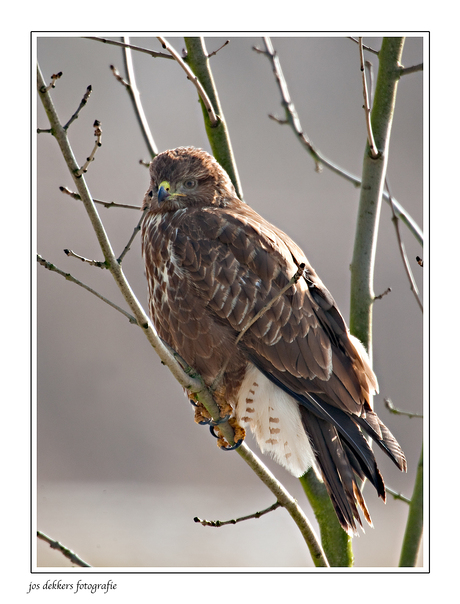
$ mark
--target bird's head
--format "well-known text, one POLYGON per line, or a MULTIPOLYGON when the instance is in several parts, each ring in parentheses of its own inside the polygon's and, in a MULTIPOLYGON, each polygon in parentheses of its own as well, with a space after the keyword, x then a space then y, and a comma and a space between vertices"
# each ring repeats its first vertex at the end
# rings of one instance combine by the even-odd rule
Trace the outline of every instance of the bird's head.
POLYGON ((143 208, 150 208, 168 212, 189 207, 202 207, 214 205, 225 205, 226 201, 236 197, 235 190, 227 174, 211 155, 200 149, 192 147, 179 147, 179 148, 163 152, 155 157, 150 166, 151 183, 144 199, 143 208))

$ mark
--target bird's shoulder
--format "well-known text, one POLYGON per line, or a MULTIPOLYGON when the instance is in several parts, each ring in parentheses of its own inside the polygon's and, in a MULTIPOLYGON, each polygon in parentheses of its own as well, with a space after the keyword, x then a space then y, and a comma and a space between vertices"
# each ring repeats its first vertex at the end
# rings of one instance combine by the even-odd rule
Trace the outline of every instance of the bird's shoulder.
POLYGON ((197 253, 201 262, 211 261, 218 262, 231 258, 238 263, 248 267, 264 280, 276 279, 281 271, 295 271, 300 264, 304 264, 316 280, 316 274, 310 266, 303 252, 288 235, 267 221, 249 206, 235 198, 224 206, 210 206, 191 208, 173 218, 171 224, 174 228, 174 252, 185 261, 195 260, 197 253))

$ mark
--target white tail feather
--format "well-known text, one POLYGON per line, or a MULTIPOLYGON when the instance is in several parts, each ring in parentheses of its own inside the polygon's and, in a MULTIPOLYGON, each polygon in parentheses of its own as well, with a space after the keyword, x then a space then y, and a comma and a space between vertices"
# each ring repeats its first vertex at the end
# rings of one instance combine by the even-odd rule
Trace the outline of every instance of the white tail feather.
POLYGON ((241 425, 250 427, 262 452, 270 454, 277 462, 291 472, 294 476, 298 477, 305 473, 311 466, 316 466, 312 449, 308 438, 303 427, 297 401, 282 390, 265 377, 254 365, 250 364, 246 372, 239 394, 236 411, 237 420, 241 425))

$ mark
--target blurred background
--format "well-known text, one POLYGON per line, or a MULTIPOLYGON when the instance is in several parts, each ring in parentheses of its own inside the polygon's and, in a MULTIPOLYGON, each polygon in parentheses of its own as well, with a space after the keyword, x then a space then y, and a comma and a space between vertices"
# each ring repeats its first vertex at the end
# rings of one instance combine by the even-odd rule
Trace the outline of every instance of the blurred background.
MULTIPOLYGON (((236 454, 221 452, 206 428, 194 424, 191 405, 141 333, 127 319, 81 288, 37 266, 37 431, 36 482, 37 528, 70 547, 94 567, 214 567, 312 567, 311 559, 299 531, 282 508, 261 518, 216 529, 194 524, 193 517, 222 521, 252 513, 274 504, 273 496, 236 454)), ((264 47, 261 38, 231 37, 228 45, 211 58, 211 66, 229 130, 246 202, 292 237, 301 246, 347 319, 349 315, 349 282, 359 190, 325 168, 320 174, 290 128, 267 118, 269 113, 284 117, 270 62, 251 47, 264 47)), ((94 146, 93 121, 98 118, 103 129, 102 144, 85 177, 94 199, 140 205, 149 183, 148 171, 138 160, 150 161, 128 94, 109 69, 111 63, 125 76, 121 49, 88 39, 45 36, 37 39, 37 56, 46 82, 53 73, 64 72, 51 94, 63 124, 73 115, 89 84, 93 85, 90 99, 68 131, 76 160, 82 165, 94 146)), ((423 401, 423 319, 410 289, 400 257, 389 206, 383 203, 375 270, 375 294, 393 289, 374 305, 374 366, 381 388, 375 400, 376 411, 400 442, 408 459, 408 474, 403 474, 379 451, 375 452, 387 486, 410 497, 422 442, 422 420, 389 414, 382 400, 388 397, 403 410, 421 414, 423 401)), ((325 156, 351 173, 360 175, 366 138, 358 45, 345 37, 292 37, 272 37, 305 134, 325 156)), ((60 185, 76 190, 54 138, 40 133, 37 142, 37 250, 44 258, 126 308, 109 273, 64 255, 66 247, 87 258, 104 260, 82 203, 60 193, 60 185)), ((133 56, 138 88, 158 150, 188 145, 209 149, 196 92, 177 63, 135 52, 133 56)), ((400 80, 391 140, 388 175, 392 193, 423 229, 423 75, 419 71, 400 80)), ((368 485, 364 493, 375 525, 353 541, 356 567, 396 567, 409 506, 389 495, 385 506, 368 485)), ((138 211, 97 206, 116 254, 122 251, 140 217, 138 211)), ((147 292, 138 236, 122 265, 134 291, 146 309, 147 292)), ((316 522, 298 481, 264 455, 263 460, 298 501, 315 527, 316 522)), ((422 291, 422 270, 414 259, 424 251, 404 225, 400 228, 417 284, 422 291)), ((38 567, 71 567, 71 563, 39 541, 37 548, 38 567)), ((409 66, 423 61, 423 38, 407 37, 402 64, 409 66)), ((131 43, 155 50, 162 50, 156 38, 131 37, 131 43)), ((206 37, 208 54, 220 47, 227 37, 206 37)), ((37 127, 50 127, 38 101, 37 127)), ((167 38, 180 53, 185 46, 182 38, 167 38)), ((382 39, 367 37, 364 43, 379 50, 382 39)), ((379 59, 367 53, 377 75, 379 59)), ((247 444, 260 454, 251 437, 247 444)))

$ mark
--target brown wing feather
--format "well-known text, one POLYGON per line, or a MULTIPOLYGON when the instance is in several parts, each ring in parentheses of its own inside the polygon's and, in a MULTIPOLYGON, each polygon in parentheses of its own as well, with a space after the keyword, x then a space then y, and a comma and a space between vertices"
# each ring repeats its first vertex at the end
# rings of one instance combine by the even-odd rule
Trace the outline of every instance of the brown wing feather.
POLYGON ((178 350, 188 362, 207 375, 217 374, 223 357, 221 346, 227 344, 226 354, 233 355, 232 342, 261 309, 285 287, 301 262, 305 263, 307 279, 302 279, 286 293, 248 329, 241 341, 242 347, 271 363, 278 379, 292 387, 292 380, 285 380, 289 376, 294 377, 298 392, 322 392, 329 403, 352 413, 360 413, 363 403, 362 392, 368 393, 373 387, 369 383, 372 370, 362 367, 363 363, 350 340, 346 326, 332 298, 298 247, 285 235, 268 223, 247 206, 235 200, 230 208, 190 208, 187 212, 166 214, 150 222, 152 232, 144 254, 156 276, 151 295, 151 312, 158 329, 171 346, 180 345, 186 350, 178 350), (198 354, 192 354, 193 346, 201 337, 210 348, 204 358, 217 360, 203 369, 198 354), (216 318, 220 320, 219 328, 214 327, 216 318), (170 331, 171 322, 175 329, 170 331))
POLYGON ((272 363, 281 382, 285 373, 295 377, 299 391, 323 391, 330 403, 350 412, 359 413, 363 405, 362 390, 369 392, 369 377, 364 371, 358 372, 353 370, 361 361, 349 339, 347 328, 330 294, 320 281, 299 248, 286 236, 267 223, 247 206, 242 204, 237 207, 188 210, 187 217, 175 231, 175 239, 172 245, 174 263, 187 269, 188 280, 196 286, 193 295, 220 319, 226 320, 234 338, 272 298, 276 297, 296 271, 298 263, 305 262, 308 277, 298 282, 252 325, 242 338, 242 345, 254 355, 262 357, 272 363))

